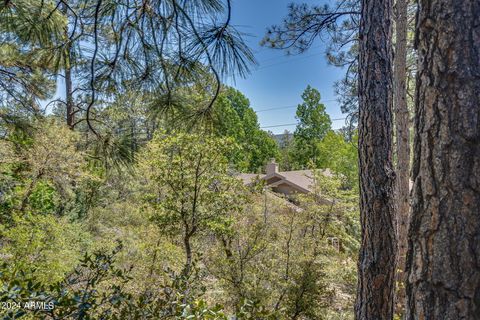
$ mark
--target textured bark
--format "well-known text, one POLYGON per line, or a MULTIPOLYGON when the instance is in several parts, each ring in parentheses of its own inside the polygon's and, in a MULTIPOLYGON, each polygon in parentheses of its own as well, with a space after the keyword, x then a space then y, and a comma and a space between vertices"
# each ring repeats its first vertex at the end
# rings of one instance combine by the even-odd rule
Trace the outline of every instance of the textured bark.
POLYGON ((396 153, 397 157, 396 168, 396 178, 395 191, 396 201, 397 245, 398 250, 397 257, 397 271, 396 278, 398 286, 396 300, 396 314, 402 314, 404 310, 405 300, 405 262, 408 242, 407 237, 409 214, 410 207, 409 202, 410 145, 409 122, 409 114, 407 102, 407 92, 406 83, 407 69, 406 65, 407 55, 407 0, 396 0, 395 30, 396 36, 394 62, 394 104, 396 136, 396 153))
POLYGON ((359 85, 359 147, 360 181, 360 210, 362 230, 362 240, 359 258, 358 273, 358 286, 355 310, 356 319, 381 320, 392 319, 394 307, 394 281, 396 253, 394 203, 394 173, 392 161, 392 87, 391 17, 392 3, 388 0, 362 0, 362 6, 360 30, 359 85))
MULTIPOLYGON (((65 84, 66 106, 66 121, 68 126, 73 129, 75 120, 74 113, 74 105, 73 98, 72 81, 71 62, 72 56, 71 49, 71 44, 69 40, 68 39, 66 44, 65 43, 64 62, 65 84)), ((63 12, 68 19, 68 7, 65 2, 63 6, 63 12)), ((69 39, 68 22, 64 32, 65 38, 69 39)))
POLYGON ((407 257, 407 270, 408 274, 406 319, 446 320, 451 319, 480 319, 480 19, 480 0, 420 0, 417 24, 417 45, 419 57, 417 79, 415 121, 414 162, 412 170, 414 181, 412 212, 409 233, 409 251, 407 257))
POLYGON ((73 129, 75 120, 74 113, 73 95, 72 90, 72 78, 71 74, 70 55, 70 49, 68 44, 67 46, 67 57, 68 61, 66 66, 65 67, 65 81, 66 103, 66 118, 67 124, 69 127, 73 129))

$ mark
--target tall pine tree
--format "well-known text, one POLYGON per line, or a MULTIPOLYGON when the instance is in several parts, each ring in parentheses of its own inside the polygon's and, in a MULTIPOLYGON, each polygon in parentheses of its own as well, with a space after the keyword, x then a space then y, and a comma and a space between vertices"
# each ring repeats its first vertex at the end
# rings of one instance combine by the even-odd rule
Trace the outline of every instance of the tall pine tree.
POLYGON ((392 0, 362 0, 360 35, 359 78, 359 161, 360 185, 360 209, 362 236, 358 267, 358 285, 355 311, 356 319, 392 319, 394 307, 394 280, 396 256, 394 202, 394 176, 392 156, 392 81, 391 22, 392 0))
POLYGON ((480 315, 480 117, 480 2, 467 0, 420 0, 418 13, 416 41, 419 56, 417 77, 413 176, 414 180, 412 214, 409 232, 409 252, 407 256, 407 270, 408 274, 406 319, 479 319, 480 315))

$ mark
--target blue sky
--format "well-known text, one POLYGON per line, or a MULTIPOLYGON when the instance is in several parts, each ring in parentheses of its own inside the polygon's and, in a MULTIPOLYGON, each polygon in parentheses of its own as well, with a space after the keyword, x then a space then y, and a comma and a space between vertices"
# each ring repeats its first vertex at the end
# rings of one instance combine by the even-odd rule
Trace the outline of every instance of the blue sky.
MULTIPOLYGON (((344 71, 339 68, 328 65, 325 56, 325 44, 320 41, 315 42, 310 50, 300 55, 292 55, 288 56, 282 51, 261 47, 259 43, 265 33, 266 28, 271 25, 280 23, 287 13, 287 5, 293 0, 232 0, 232 17, 233 25, 243 32, 249 35, 245 39, 255 53, 259 65, 253 68, 252 73, 245 79, 236 79, 235 83, 229 78, 226 83, 238 89, 249 98, 252 108, 257 111, 286 106, 295 106, 302 101, 300 96, 308 84, 319 90, 323 101, 331 118, 344 118, 336 101, 333 85, 335 81, 342 78, 344 71)), ((276 110, 257 112, 261 127, 295 123, 295 107, 276 110)), ((275 133, 281 133, 286 129, 293 132, 295 125, 282 127, 264 128, 275 133)), ((344 124, 344 120, 333 121, 333 128, 339 128, 344 124)), ((301 1, 297 0, 293 2, 305 2, 315 4, 322 4, 330 1, 301 1)))

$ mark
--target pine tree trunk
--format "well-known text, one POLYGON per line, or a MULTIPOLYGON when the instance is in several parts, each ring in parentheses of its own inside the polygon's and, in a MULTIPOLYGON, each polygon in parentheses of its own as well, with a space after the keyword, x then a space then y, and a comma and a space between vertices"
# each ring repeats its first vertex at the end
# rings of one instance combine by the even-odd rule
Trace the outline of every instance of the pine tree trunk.
POLYGON ((480 19, 480 0, 420 0, 417 24, 417 47, 419 56, 417 78, 415 121, 414 162, 412 170, 414 182, 412 212, 409 233, 409 251, 407 257, 407 270, 408 274, 406 319, 446 320, 451 319, 480 319, 480 19))
POLYGON ((359 84, 359 134, 360 210, 362 230, 362 240, 359 258, 358 273, 358 286, 355 310, 356 319, 376 319, 387 320, 393 318, 394 304, 394 281, 396 254, 394 202, 394 173, 392 159, 392 86, 391 16, 392 4, 390 0, 362 0, 362 7, 360 29, 359 84))
POLYGON ((70 48, 67 49, 68 60, 67 64, 69 64, 65 66, 65 81, 66 103, 66 121, 68 126, 73 129, 75 120, 74 113, 73 97, 72 88, 72 78, 71 74, 70 55, 70 48))
MULTIPOLYGON (((71 62, 72 55, 71 52, 71 44, 69 39, 68 22, 64 32, 65 38, 67 42, 65 46, 64 59, 65 86, 66 106, 66 121, 68 126, 73 129, 75 120, 74 113, 74 109, 73 94, 72 85, 71 62)), ((68 19, 68 7, 65 2, 63 6, 63 12, 68 19)))
POLYGON ((409 116, 407 101, 406 75, 407 39, 407 0, 396 0, 396 8, 395 25, 396 37, 394 63, 394 103, 395 117, 396 139, 396 153, 397 157, 396 168, 396 182, 395 186, 396 204, 397 236, 397 246, 398 250, 397 259, 397 281, 398 287, 396 301, 396 309, 398 314, 402 314, 404 309, 405 301, 405 262, 407 250, 407 237, 409 214, 409 195, 410 151, 409 116))

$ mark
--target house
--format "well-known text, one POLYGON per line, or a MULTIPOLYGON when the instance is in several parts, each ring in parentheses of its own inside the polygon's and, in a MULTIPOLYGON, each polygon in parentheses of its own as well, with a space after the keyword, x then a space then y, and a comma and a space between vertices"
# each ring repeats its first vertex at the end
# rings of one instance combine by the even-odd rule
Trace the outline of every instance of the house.
POLYGON ((314 185, 314 173, 310 170, 279 171, 279 165, 275 162, 275 158, 271 160, 266 166, 266 174, 240 174, 238 178, 242 179, 245 185, 250 185, 259 180, 265 181, 265 185, 275 192, 289 196, 290 195, 299 193, 304 194, 312 192, 314 185))

